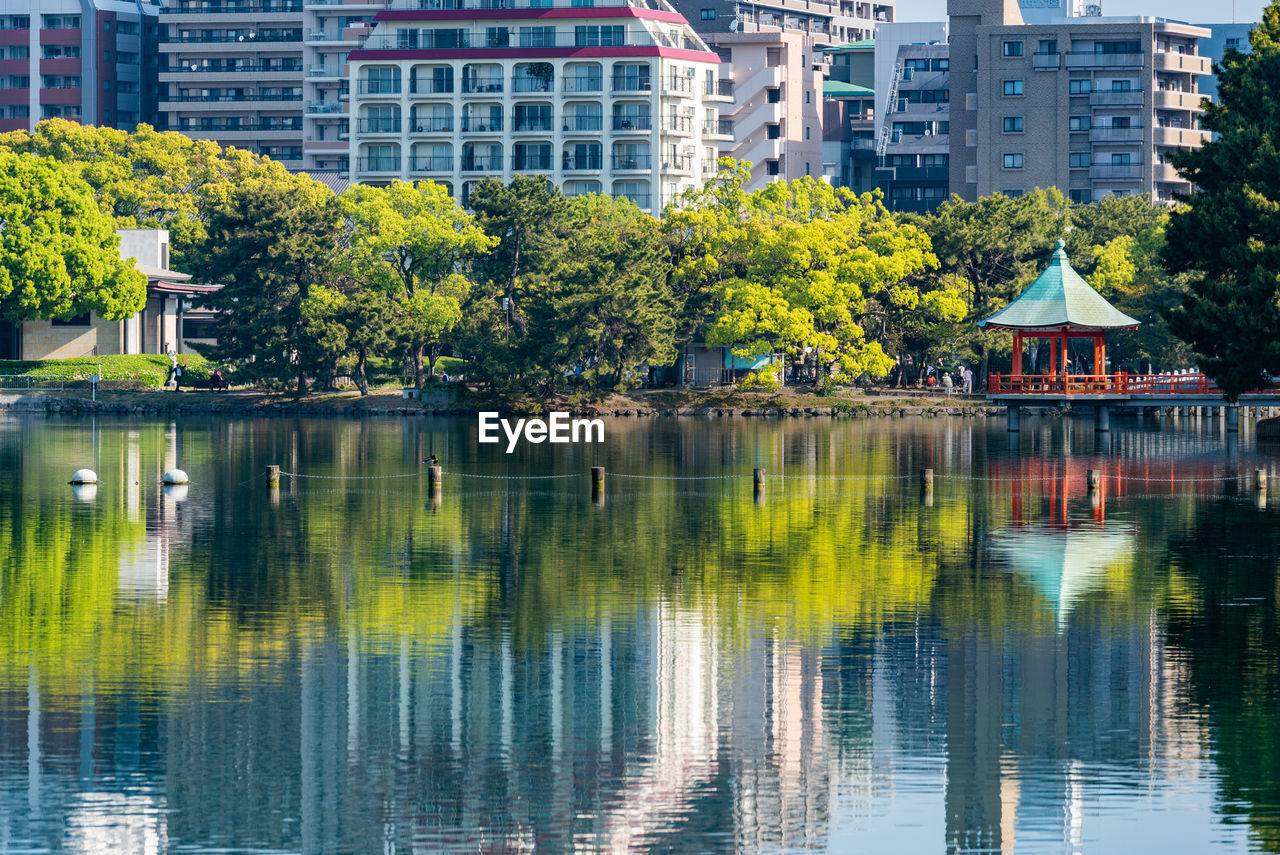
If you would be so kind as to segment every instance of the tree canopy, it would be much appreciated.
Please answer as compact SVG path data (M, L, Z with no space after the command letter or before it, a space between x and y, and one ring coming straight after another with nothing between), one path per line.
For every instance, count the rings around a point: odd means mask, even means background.
M1206 105L1200 124L1216 136L1200 148L1175 152L1172 163L1197 188L1169 222L1162 258L1169 269L1188 273L1188 289L1180 304L1169 311L1170 329L1194 349L1201 366L1233 400L1240 393L1265 386L1280 370L1280 228L1280 4L1273 2L1264 10L1262 22L1250 34L1252 53L1244 54L1229 48L1215 68L1218 79L1219 101Z
M35 319L64 319L92 311L106 320L123 320L141 309L146 300L146 277L118 255L119 240L110 217L99 211L92 189L69 168L50 159L0 150L0 317L14 323Z

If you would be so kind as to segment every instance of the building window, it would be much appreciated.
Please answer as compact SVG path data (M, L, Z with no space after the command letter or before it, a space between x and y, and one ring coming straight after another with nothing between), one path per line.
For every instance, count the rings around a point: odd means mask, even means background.
M103 26L104 32L110 32L111 28L111 21L104 21Z
M805 92L805 103L810 105L811 101L811 93L808 89Z
M1056 39L1049 40L1045 39L1040 39L1038 45L1037 53L1043 55L1058 55L1058 44Z
M1003 169L1019 169L1023 168L1024 162L1024 157L1023 153L1008 153L1003 155L1002 162Z
M90 326L90 313L85 314L63 319L53 319L50 326L59 327L86 327Z
M1132 157L1131 153L1124 152L1126 153L1111 153L1111 164L1117 166L1127 166L1132 165Z
M781 99L781 89L778 87L774 87L766 89L766 97L767 103L780 103Z
M777 160L768 160L766 163L766 175L775 176L780 174L780 162Z
M1091 130L1091 116L1071 116L1069 119L1069 131L1074 132L1082 132Z
M1006 96L1021 96L1024 94L1023 89L1023 80L1007 80L1003 81L1003 94Z
M1007 116L1003 118L1003 133L1023 133L1024 121L1022 116Z
M1136 40L1126 40L1124 41L1098 41L1094 43L1095 53L1100 54L1138 54L1142 53L1141 42Z
M1090 201L1090 191L1087 189L1071 189L1069 192L1069 197L1072 204L1088 204Z
M1005 196L1009 198L1019 198L1024 194L1024 190L1020 188L1012 188L999 191Z
M1227 38L1225 41L1225 47L1229 49L1238 49L1240 42L1239 38Z
M811 131L810 127L806 126L804 130L805 130L804 136L805 140L811 140L810 131Z
M700 19L704 21L712 21L716 19L716 10L712 8L705 8L700 10Z
M1005 57L1019 57L1023 56L1023 41L1004 41L1002 44L1002 55Z
M1074 152L1069 154L1069 168L1086 168L1092 165L1090 152Z
M1129 92L1133 91L1132 86L1132 81L1128 79L1113 79L1111 82L1111 92Z
M772 140L781 139L781 131L780 124L776 123L766 124L766 138Z
M1069 83L1069 93L1073 95L1084 94L1090 94L1092 91L1092 79L1087 78L1081 79L1072 79Z

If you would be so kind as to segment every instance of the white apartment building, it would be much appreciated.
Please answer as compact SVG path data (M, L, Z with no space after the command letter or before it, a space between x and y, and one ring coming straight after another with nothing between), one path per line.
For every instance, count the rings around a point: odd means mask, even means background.
M349 57L353 124L350 180L365 183L429 179L445 184L465 205L474 184L489 177L509 182L516 174L541 174L569 195L600 193L629 198L655 215L681 191L698 185L717 168L721 106L732 101L732 82L719 79L719 58L665 0L402 0L376 15L374 35Z

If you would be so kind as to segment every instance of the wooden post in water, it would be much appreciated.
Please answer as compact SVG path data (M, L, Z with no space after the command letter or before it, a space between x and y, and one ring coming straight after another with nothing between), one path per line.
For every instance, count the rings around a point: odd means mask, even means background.
M430 466L428 469L428 485L433 489L442 489L442 466Z
M267 488L278 488L280 481L280 465L267 465L265 477Z
M605 504L605 468L602 466L593 466L591 469L591 479L592 501L599 506Z

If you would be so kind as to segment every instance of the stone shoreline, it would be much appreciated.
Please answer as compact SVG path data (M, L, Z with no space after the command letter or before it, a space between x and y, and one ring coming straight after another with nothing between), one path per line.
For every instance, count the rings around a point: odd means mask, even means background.
M0 410L78 415L86 414L159 416L188 415L346 417L446 417L473 416L479 411L476 407L453 406L418 407L369 407L365 406L323 407L278 403L210 403L167 400L163 406L138 403L29 395L0 395ZM578 417L669 417L818 418L934 417L942 416L987 417L1003 413L1006 408L968 401L965 405L902 405L884 403L831 406L731 408L715 407L665 408L618 408L596 407L573 410L571 414Z

